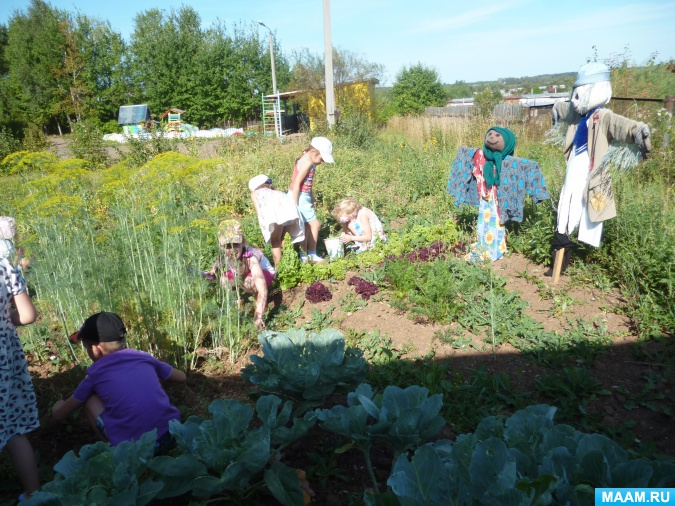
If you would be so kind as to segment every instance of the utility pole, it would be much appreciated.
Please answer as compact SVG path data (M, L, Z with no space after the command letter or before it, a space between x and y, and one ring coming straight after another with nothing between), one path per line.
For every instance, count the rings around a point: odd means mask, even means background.
M330 14L330 0L323 0L324 28L325 73L326 99L326 106L327 122L330 129L335 125L335 102L334 89L333 72L332 49Z
M262 21L258 21L259 25L264 27L264 28L268 29L269 33L269 41L271 64L272 78L273 94L278 94L278 91L276 83L275 61L274 52L273 39L273 35L271 29L265 25Z

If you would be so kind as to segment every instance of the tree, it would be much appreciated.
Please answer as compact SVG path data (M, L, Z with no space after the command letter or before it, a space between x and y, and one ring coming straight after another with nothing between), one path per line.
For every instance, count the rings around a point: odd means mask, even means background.
M184 119L200 126L219 124L225 119L240 122L257 116L262 106L261 93L271 88L271 66L266 43L267 39L261 40L257 24L235 25L230 35L223 24L218 22L205 31L201 29L199 15L190 6L168 13L155 9L136 15L131 45L133 76L142 92L143 99L157 115L170 107L185 109ZM276 69L280 84L288 81L288 66L280 51L275 51Z
M128 62L127 47L120 33L113 30L108 21L103 21L78 14L75 19L73 38L82 58L87 63L82 70L81 77L84 84L83 101L83 114L89 118L104 122L114 119L117 115L120 105L135 103L135 95L138 93L133 85Z
M384 73L384 66L380 64L369 62L365 57L351 51L334 47L332 51L333 67L333 76L334 86L337 88L346 83L371 79L380 79ZM324 55L312 53L306 48L293 54L292 77L289 84L295 90L320 90L325 88L325 74Z
M185 97L193 90L193 63L202 41L201 21L199 15L193 8L184 6L177 11L172 9L170 13L157 9L152 9L135 15L130 47L132 72L135 82L142 94L142 100L148 103L150 110L160 114L170 107L189 109L190 103L184 103Z
M379 80L384 73L384 65L370 62L363 56L348 50L334 47L332 51L334 87L336 91L336 103L343 114L351 108L344 84L348 83L375 79ZM306 108L306 102L312 97L323 103L325 102L325 68L323 55L312 53L306 48L301 51L295 52L293 56L292 77L290 83L291 89L302 90L309 92L299 100L301 108Z
M448 98L458 99L459 98L468 98L473 97L473 90L472 86L468 84L464 81L455 81L455 83L451 85L446 85L445 88L446 94Z
M410 67L404 67L397 76L392 91L392 99L396 109L399 114L419 114L423 112L425 107L434 106L441 106L445 105L446 95L444 88L440 81L438 73L435 69L429 68L420 63Z
M492 114L495 106L503 101L503 98L499 90L495 87L486 86L484 89L475 96L475 105L479 107L482 116L486 117Z
M43 127L53 120L62 121L63 117L58 117L59 88L64 86L54 71L62 66L66 40L61 27L67 18L65 13L53 8L42 0L32 0L26 13L16 11L9 20L7 43L5 50L5 60L8 71L7 81L3 83L2 92L14 97L11 103L12 110L8 111L14 118Z

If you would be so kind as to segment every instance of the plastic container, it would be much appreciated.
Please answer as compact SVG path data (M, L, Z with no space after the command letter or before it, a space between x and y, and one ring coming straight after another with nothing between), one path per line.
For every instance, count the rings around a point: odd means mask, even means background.
M343 245L338 237L328 238L324 239L325 249L326 247L327 254L330 259L334 259L344 257L344 249Z

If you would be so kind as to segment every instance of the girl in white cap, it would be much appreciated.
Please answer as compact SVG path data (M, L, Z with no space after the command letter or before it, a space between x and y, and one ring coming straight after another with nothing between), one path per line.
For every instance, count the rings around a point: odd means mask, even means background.
M251 179L248 184L251 192L251 199L257 214L260 228L264 239L271 246L274 265L278 269L282 254L282 247L284 238L287 233L291 236L292 244L305 241L305 223L295 203L289 195L275 189L270 178L264 174L259 174Z
M316 216L314 208L313 182L316 166L324 162L335 163L332 154L332 142L324 137L314 137L310 145L295 162L289 193L298 207L305 222L305 240L300 243L301 247L300 258L302 262L312 261L317 262L324 261L316 253L320 223Z

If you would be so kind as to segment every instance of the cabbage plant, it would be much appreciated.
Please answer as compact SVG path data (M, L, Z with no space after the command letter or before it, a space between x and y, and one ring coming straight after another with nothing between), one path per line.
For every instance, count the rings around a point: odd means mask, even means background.
M170 431L177 439L179 451L186 452L178 457L165 456L156 458L148 465L166 484L166 490L159 498L176 496L189 492L198 497L205 497L225 493L244 494L258 487L253 481L264 469L264 484L280 503L289 506L304 503L304 497L296 471L279 462L266 467L280 448L306 435L315 422L296 418L291 421L291 403L287 402L281 407L282 400L272 395L260 397L256 404L256 412L262 424L258 427L250 429L253 418L253 407L228 398L215 400L208 409L213 415L210 420L191 415L184 424L177 421L170 422Z
M370 459L370 449L373 443L378 442L386 443L392 448L395 458L403 452L431 439L445 424L445 420L439 415L443 397L439 394L428 397L429 391L425 387L411 386L404 389L394 386L387 386L382 394L374 395L371 386L367 384L360 384L354 393L348 393L348 406L337 405L330 409L319 409L314 411L322 429L344 436L351 439L351 445L361 450L364 456L370 476L377 491L378 487Z
M312 406L319 405L329 396L337 392L347 392L364 380L368 372L368 366L361 349L346 347L344 335L335 329L325 329L319 333L308 333L303 329L290 329L286 332L263 331L258 339L262 346L263 356L254 355L250 357L252 363L242 369L242 375L264 392L278 395L300 402L295 413L302 413Z
M120 504L142 506L159 496L164 487L164 481L154 478L146 463L153 458L156 439L156 430L144 434L137 442L127 441L112 447L109 443L99 442L83 446L77 456L71 449L54 467L55 475L53 480L45 484L28 499L21 503L27 505L59 505L94 504L102 506Z
M534 405L517 412L504 422L492 416L482 420L474 433L459 436L456 441L442 440L419 447L410 458L406 455L400 455L387 482L402 506L415 506L445 504L507 505L594 504L594 488L603 487L662 488L675 486L675 460L671 458L661 460L633 459L616 443L603 435L582 433L567 425L552 423L556 408L546 405Z

